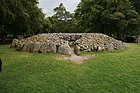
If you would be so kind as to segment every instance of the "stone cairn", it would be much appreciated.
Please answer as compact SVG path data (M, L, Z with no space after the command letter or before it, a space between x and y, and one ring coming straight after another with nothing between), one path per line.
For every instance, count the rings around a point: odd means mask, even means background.
M29 37L25 39L17 40L19 39L14 39L11 45L11 48L15 48L18 51L24 51L36 53L58 53L62 54L71 55L74 53L78 55L81 51L87 51L89 52L94 51L98 52L99 51L108 51L119 50L123 50L127 48L127 44L121 41L119 41L115 39L104 34L94 33L50 33L46 34L40 34Z

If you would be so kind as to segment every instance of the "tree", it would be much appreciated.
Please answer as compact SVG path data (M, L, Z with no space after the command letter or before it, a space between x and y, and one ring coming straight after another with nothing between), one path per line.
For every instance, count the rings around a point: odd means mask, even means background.
M58 19L58 20L62 20L66 21L70 19L71 17L71 16L70 12L67 11L63 4L64 3L60 3L60 5L58 7L54 8L55 15L54 13L53 17L54 17Z
M75 12L75 17L78 23L77 24L80 28L81 31L88 32L98 32L107 34L111 36L112 34L118 36L116 37L122 39L124 38L126 34L130 33L134 33L132 31L133 28L133 31L137 31L139 26L140 21L140 17L139 13L135 10L129 1L130 0L81 0L81 2L78 6Z
M1 0L0 3L0 28L4 30L2 31L6 34L13 34L14 36L18 35L16 34L31 35L36 33L39 33L43 26L44 22L44 14L43 14L41 9L39 8L38 8L37 4L38 4L37 0Z
M44 23L42 33L47 33L51 32L52 24L50 20L51 18L49 16L47 19L46 17Z
M73 22L74 24L74 22L73 18L74 14L72 14L68 11L66 9L61 2L60 5L58 7L54 8L54 10L55 14L51 17L47 18L50 20L51 24L51 29L50 27L51 31L52 32L56 32L54 33L61 32L66 32L64 33L69 32L74 32L75 29L73 28L75 28Z

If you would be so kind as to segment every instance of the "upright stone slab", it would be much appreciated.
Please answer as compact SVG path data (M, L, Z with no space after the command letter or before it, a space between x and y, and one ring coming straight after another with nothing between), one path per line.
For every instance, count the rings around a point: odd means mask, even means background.
M75 54L79 55L80 53L80 48L77 44L74 48L74 50Z
M34 45L33 52L33 53L37 53L41 51L40 50L42 43L38 42L36 42L32 45Z
M40 52L43 53L56 53L56 51L57 49L55 44L50 42L46 42L43 44L42 45L40 48Z
M58 47L58 53L62 54L71 55L71 49L69 45L68 44L64 44Z

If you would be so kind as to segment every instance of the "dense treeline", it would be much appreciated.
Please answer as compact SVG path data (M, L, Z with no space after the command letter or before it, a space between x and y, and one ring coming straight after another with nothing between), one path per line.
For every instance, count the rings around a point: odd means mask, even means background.
M78 5L76 11L75 9L75 13L71 13L67 11L63 4L61 2L58 7L54 8L54 15L50 17L45 18L45 17L40 8L38 8L38 1L36 0L0 0L0 34L12 34L16 36L16 35L20 34L27 35L31 35L46 32L56 32L54 33L63 32L69 33L72 32L79 32L77 33L83 32L81 33L89 32L104 33L115 37L119 39L124 39L126 36L131 35L139 35L140 33L140 0L81 0L81 1Z
M81 2L78 6L77 10L75 12L75 17L78 22L77 24L79 28L79 31L90 32L98 32L107 34L111 36L113 35L117 37L117 38L124 39L126 35L140 34L139 33L140 20L139 9L139 4L140 6L139 0L102 0L81 0ZM133 2L130 2L131 1Z
M125 35L135 35L140 34L140 11L140 1L138 0L96 0L81 0L81 1L77 7L73 16L69 18L68 15L70 15L66 10L63 5L64 4L60 4L59 7L55 8L54 10L56 14L51 17L47 18L50 20L51 25L50 32L91 32L104 33L115 37L119 39L123 39L127 36Z
M0 30L1 34L6 34L4 35L11 34L15 36L20 34L25 35L31 35L37 33L39 33L41 30L44 24L44 14L43 14L41 9L39 8L38 8L37 4L38 4L37 0L0 0Z

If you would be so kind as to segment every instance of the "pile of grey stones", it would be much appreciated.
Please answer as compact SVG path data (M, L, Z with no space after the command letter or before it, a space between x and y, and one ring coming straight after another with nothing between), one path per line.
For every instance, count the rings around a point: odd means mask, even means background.
M104 34L94 33L43 33L45 34L40 34L29 37L24 39L18 40L19 39L14 39L11 45L11 48L15 48L18 51L24 51L36 53L57 53L69 55L72 55L73 51L74 51L75 54L79 54L81 51L85 51L92 52L90 51L97 52L106 51L123 50L127 48L128 47L127 44L121 41L115 39Z

